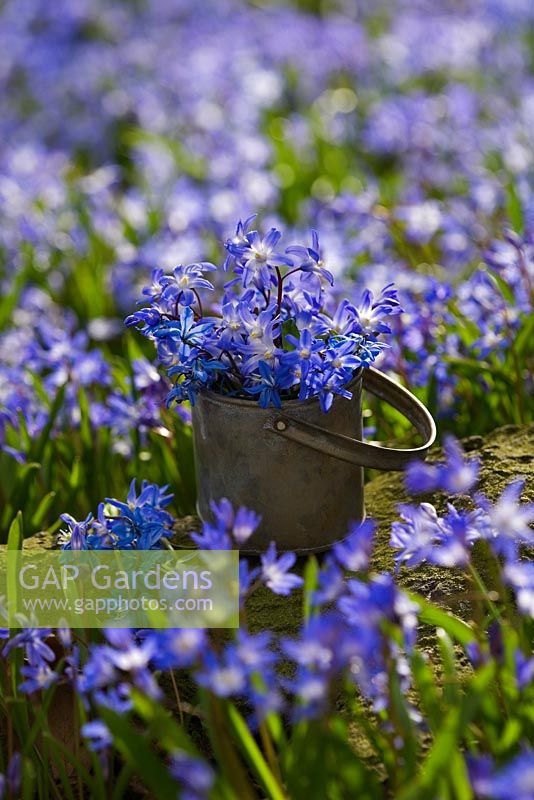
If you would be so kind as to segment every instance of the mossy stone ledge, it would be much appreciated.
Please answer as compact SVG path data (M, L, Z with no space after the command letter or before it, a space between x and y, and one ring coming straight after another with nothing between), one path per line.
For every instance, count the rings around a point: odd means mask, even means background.
M469 455L477 456L481 463L479 489L491 500L496 500L508 482L519 476L525 477L524 501L534 500L534 424L526 426L508 425L497 429L485 436L473 436L463 440L462 445ZM410 500L404 489L402 473L391 472L378 475L367 483L365 489L366 514L378 523L377 539L371 566L373 571L379 572L393 569L393 552L389 544L391 524L398 517L397 506ZM412 570L400 569L399 583L407 588L468 618L470 610L464 577L453 570L422 566ZM302 592L297 591L287 598L274 596L269 590L262 588L253 594L246 607L247 622L251 630L272 629L275 633L289 635L297 631L302 618ZM190 516L176 521L176 542L186 547L189 541L188 532L200 529L198 517ZM24 547L40 549L54 546L53 538L40 533L25 541ZM433 503L440 514L445 511L447 501L452 499L441 493L417 498ZM470 497L453 498L458 506L467 507L472 502ZM436 447L429 456L429 461L439 461L443 452ZM295 570L302 572L306 559L300 559Z

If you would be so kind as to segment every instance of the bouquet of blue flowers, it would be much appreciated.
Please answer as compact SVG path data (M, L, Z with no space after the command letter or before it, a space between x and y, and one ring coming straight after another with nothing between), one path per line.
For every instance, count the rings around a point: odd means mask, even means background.
M166 402L195 401L196 394L205 388L230 396L257 398L261 407L280 406L283 399L318 397L324 412L328 411L336 394L351 398L347 387L357 369L370 365L387 345L379 336L391 333L387 318L401 312L394 285L389 283L375 300L371 291L365 290L358 305L337 297L332 290L333 276L322 260L317 231L311 231L311 246L295 245L280 249L281 232L273 227L263 238L258 231L249 229L255 217L237 223L235 236L225 242L227 256L222 269L230 280L223 281L223 297L205 312L202 295L216 288L205 274L219 271L213 263L205 262L177 266L169 276L160 269L153 270L152 285L142 290L144 307L127 317L126 325L139 327L143 334L156 342L159 360L174 383Z

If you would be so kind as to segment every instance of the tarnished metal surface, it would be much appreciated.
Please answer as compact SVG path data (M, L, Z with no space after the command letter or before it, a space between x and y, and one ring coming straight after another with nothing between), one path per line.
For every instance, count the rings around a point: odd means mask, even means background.
M421 447L410 450L393 450L362 442L361 400L362 371L358 372L349 387L353 395L351 401L337 396L329 413L323 414L316 399L285 402L282 410L262 409L251 401L228 398L211 392L200 393L193 410L193 426L198 494L198 513L203 520L211 519L210 502L226 497L237 507L243 505L262 514L262 524L243 549L246 553L263 551L274 539L279 550L291 550L299 553L324 550L345 537L350 523L364 519L363 465L386 469L400 469L413 457L423 457L435 438L435 423L423 405L407 391L373 368L365 371L365 388L393 405L413 422L425 441Z
M408 391L375 368L370 367L365 370L363 378L363 388L391 404L412 422L423 440L423 445L408 449L395 449L365 442L332 431L324 423L320 426L313 425L308 421L295 418L287 409L274 416L266 422L266 427L273 432L293 441L336 458L361 466L385 470L402 470L413 458L424 458L436 438L436 428L433 418L423 404Z
M250 552L263 551L273 539L280 550L306 551L327 549L332 543L345 537L350 521L364 518L363 487L363 469L328 456L275 435L264 427L275 409L262 409L251 401L226 398L211 392L199 394L193 410L193 425L198 493L198 513L203 520L210 519L210 501L226 497L236 506L244 505L262 514L262 524L243 550ZM292 417L317 425L326 425L333 432L361 438L361 373L351 384L352 401L337 397L329 414L322 413L316 398L304 402L292 401L283 404Z

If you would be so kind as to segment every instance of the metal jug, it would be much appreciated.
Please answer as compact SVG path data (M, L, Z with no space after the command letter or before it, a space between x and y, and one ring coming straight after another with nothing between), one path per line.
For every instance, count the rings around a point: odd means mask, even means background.
M262 552L275 540L278 549L304 553L326 550L346 536L350 522L364 520L364 467L401 471L411 459L424 457L437 436L434 420L424 405L407 390L375 368L358 369L347 388L352 392L351 400L336 396L329 412L323 413L316 398L283 402L282 410L261 408L250 400L227 397L210 391L200 393L193 409L193 429L198 497L197 507L200 518L207 521L212 518L210 502L226 497L237 507L245 506L262 515L261 525L243 548L243 552L254 553ZM399 450L362 442L361 387L390 403L413 423L425 442L419 448Z

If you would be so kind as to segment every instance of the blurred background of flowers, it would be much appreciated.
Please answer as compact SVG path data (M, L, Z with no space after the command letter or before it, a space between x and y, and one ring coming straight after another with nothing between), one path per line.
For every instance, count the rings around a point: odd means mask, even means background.
M67 549L159 548L196 504L189 407L164 408L170 385L155 365L152 344L123 326L154 269L181 275L191 261L221 261L222 244L234 235L235 221L258 212L263 235L275 225L290 243L307 242L310 227L319 231L322 255L339 293L357 304L365 287L375 294L394 281L404 313L391 315L392 346L380 355L380 366L414 390L438 418L441 434L483 434L500 425L531 422L534 362L534 6L531 0L250 0L0 0L0 540L15 550L38 531ZM531 800L533 796L534 686L534 566L519 557L531 552L534 503L521 501L524 481L506 482L500 469L494 497L474 492L483 465L448 436L444 463L412 464L405 481L411 494L441 491L435 503L404 504L389 532L398 573L369 574L377 543L375 522L354 526L321 565L312 557L304 566L272 545L257 563L241 559L242 627L229 642L208 631L97 632L93 638L71 630L0 629L0 798L184 798L374 798ZM215 520L191 536L196 546L220 549L244 543L259 522L255 509L234 509L222 498L214 508ZM366 405L366 436L406 445L412 435L400 415L377 404ZM289 639L261 615L247 628L248 598L269 591L297 630ZM400 588L407 571L421 565L441 572L416 595ZM466 622L428 600L461 595ZM68 730L66 745L52 723L59 716Z
M352 2L345 0L276 3L239 0L135 0L14 0L2 3L0 14L0 239L2 300L0 306L0 414L2 530L23 505L30 533L41 528L55 530L61 509L94 507L105 494L121 495L134 476L174 485L176 513L191 511L194 500L188 410L164 411L167 381L154 367L152 347L124 330L122 321L155 268L167 270L200 258L220 261L221 243L232 234L236 219L258 211L265 226L281 225L289 240L304 241L311 226L319 231L325 260L343 294L358 300L365 285L377 292L394 280L405 313L394 319L393 345L380 364L413 388L440 419L440 428L460 436L531 419L534 261L533 137L534 125L534 10L529 0ZM402 443L410 435L401 418L384 408L368 407L367 434ZM53 493L65 486L61 504Z

